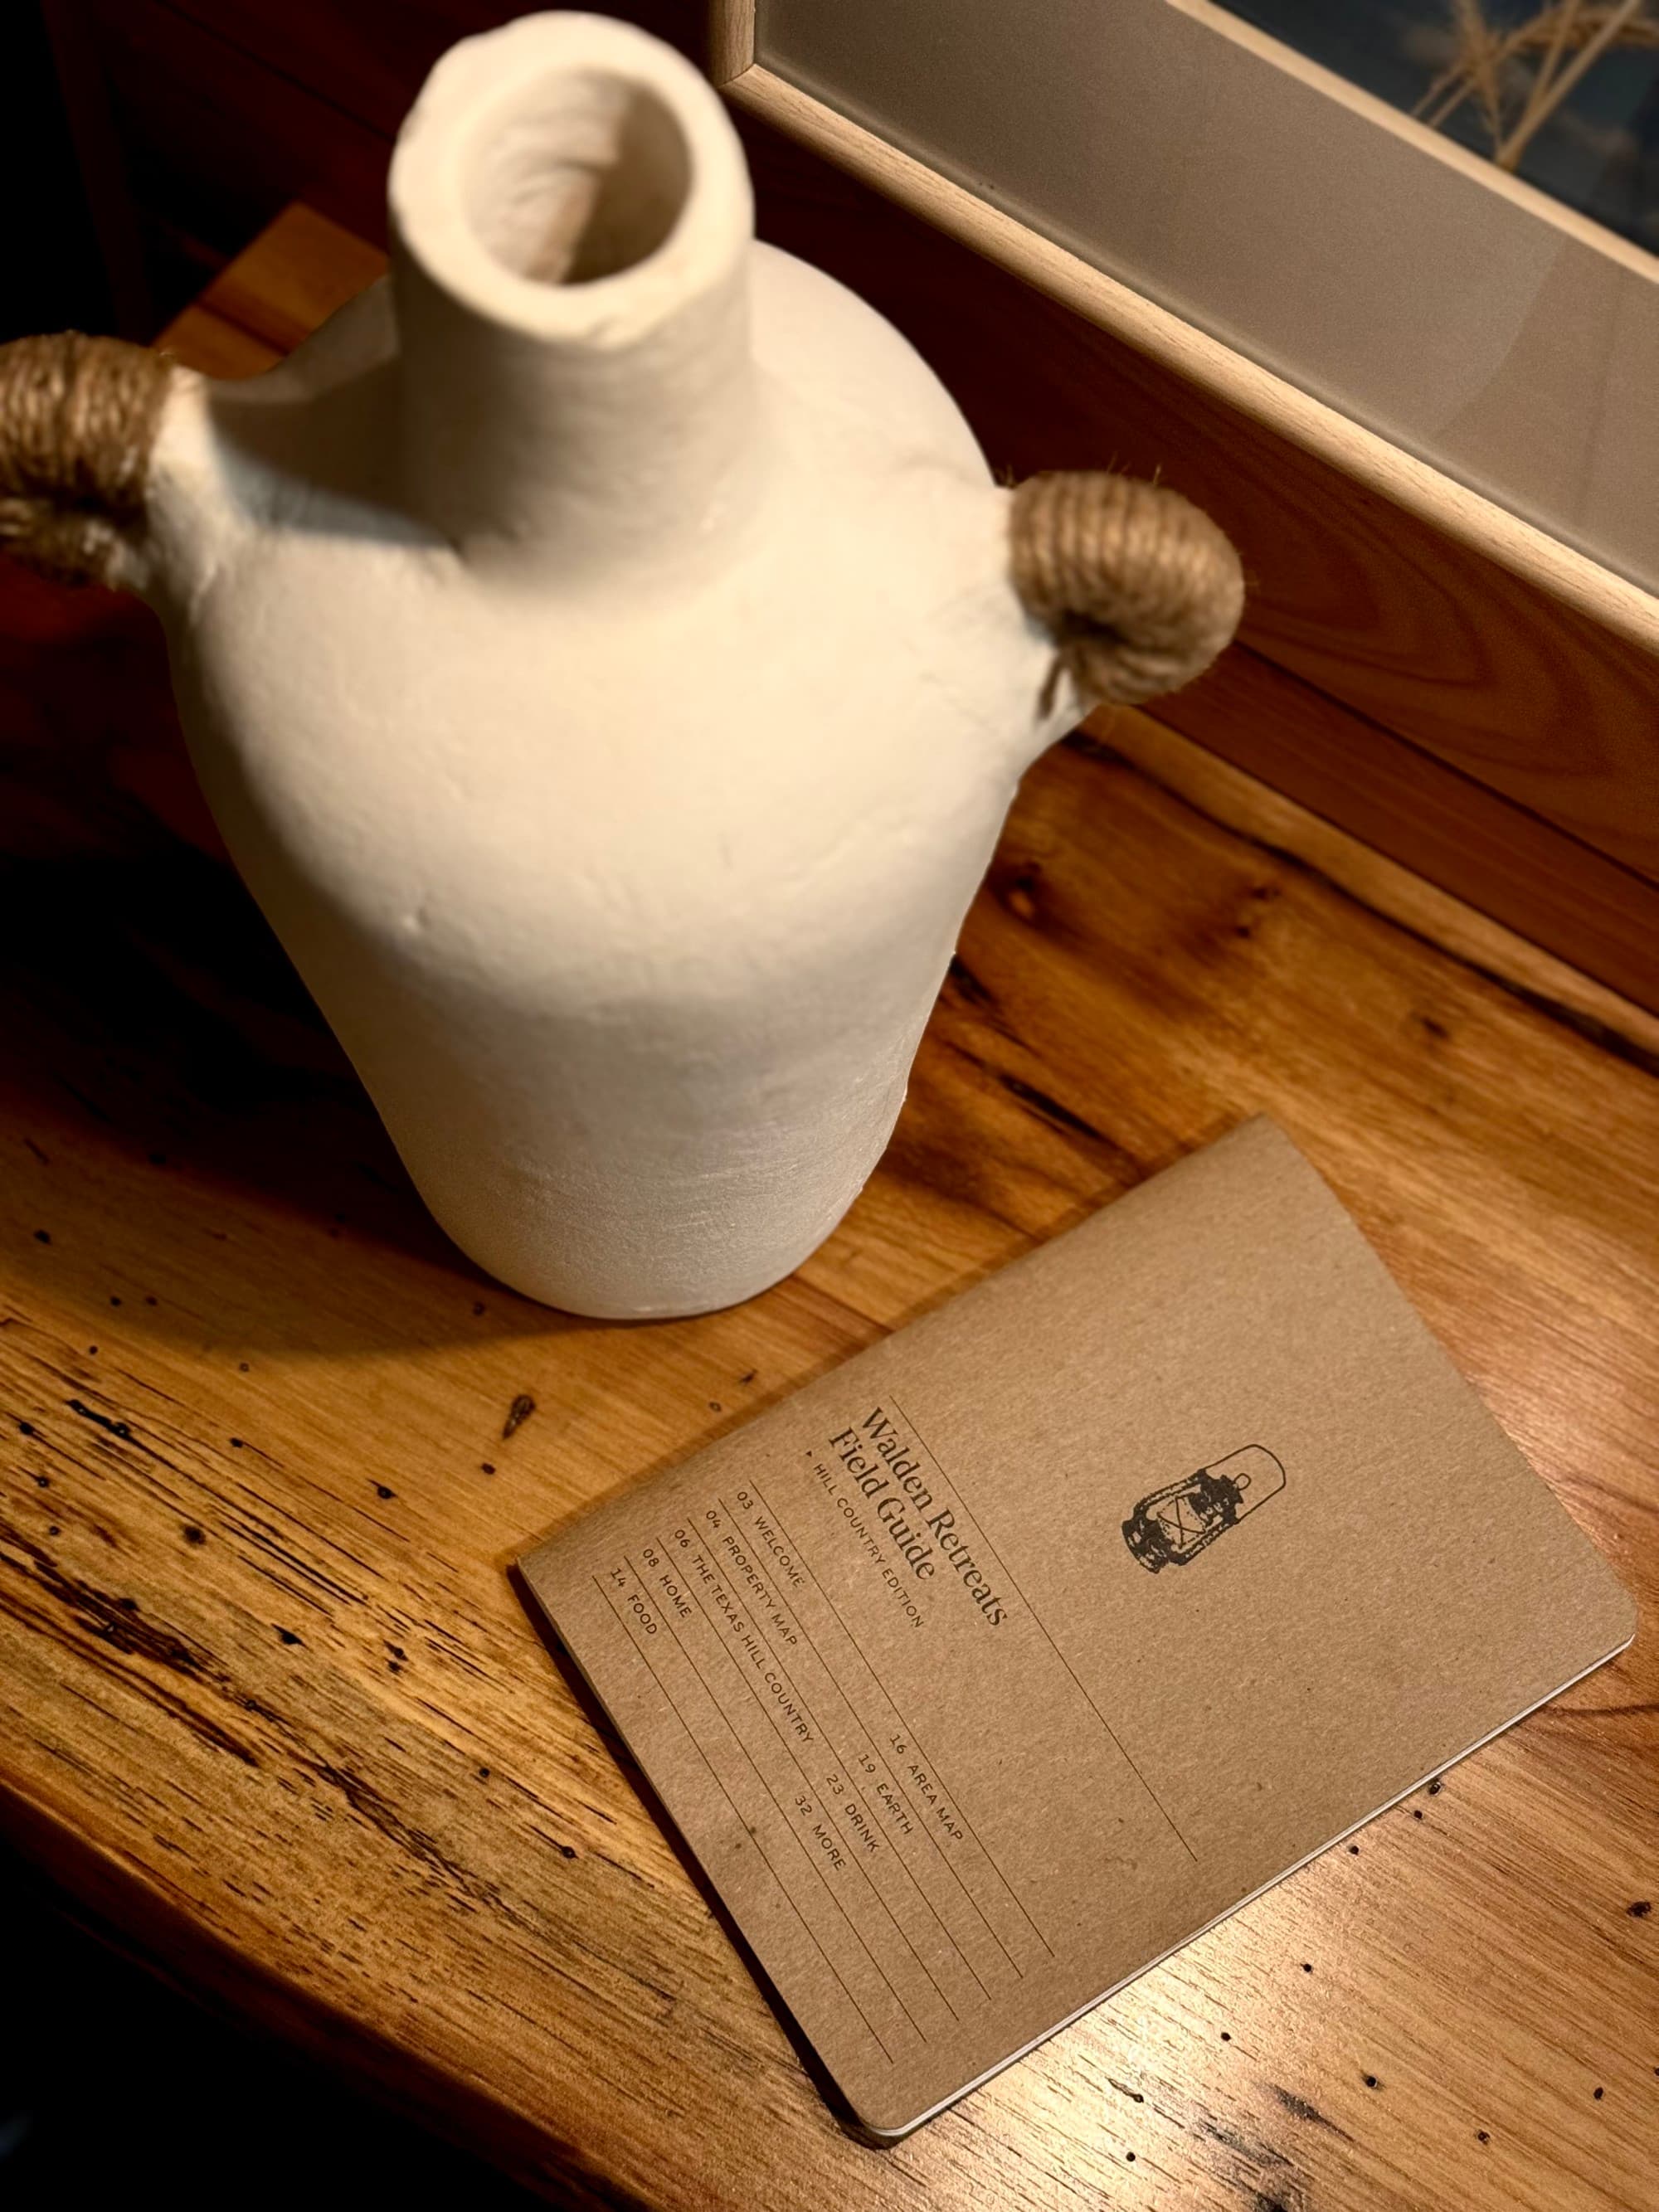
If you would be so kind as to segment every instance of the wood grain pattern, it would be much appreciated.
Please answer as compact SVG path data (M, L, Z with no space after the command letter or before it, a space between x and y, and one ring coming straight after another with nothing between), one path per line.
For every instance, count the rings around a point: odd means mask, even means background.
M1650 1007L1659 1005L1659 886L1376 723L1368 721L1272 660L1237 646L1197 683L1158 702L1157 717L1401 860Z
M708 8L708 73L715 85L724 87L753 66L756 58L757 0L712 0Z
M249 334L276 356L287 352L386 271L386 254L314 209L296 203L261 235L256 255L239 257L213 280L191 313L207 312ZM160 343L177 346L177 323Z
M1254 1111L1272 1111L1330 1178L1451 1352L1650 1612L1658 1599L1659 1024L1156 723L1107 718L1033 770L967 929L887 1159L840 1232L791 1281L732 1314L636 1328L574 1322L477 1277L426 1220L361 1091L166 763L178 761L153 631L134 609L5 580L0 731L10 776L0 1139L0 1822L114 1930L179 1978L313 2048L572 2204L739 2212L953 2207L1641 2212L1659 2160L1659 1660L1645 1632L1623 1658L1192 1947L894 2152L841 2135L682 1862L516 1599L507 1566L528 1539L698 1443ZM257 249L227 297L261 292Z

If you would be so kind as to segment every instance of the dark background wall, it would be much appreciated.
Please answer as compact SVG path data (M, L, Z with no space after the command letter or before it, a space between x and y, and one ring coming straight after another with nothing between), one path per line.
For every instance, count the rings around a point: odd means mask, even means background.
M148 337L288 201L301 198L365 237L383 240L386 167L396 129L432 64L455 40L533 9L521 0L12 0L0 9L0 80L17 88L35 129L0 155L9 205L30 210L0 247L0 335L72 323ZM604 12L632 18L701 58L708 11L704 0L596 0Z
M73 1917L41 1874L0 1848L0 2202L8 2212L76 2212L105 2203L154 2202L177 2212L216 2212L291 2202L312 2212L360 2212L390 2203L412 2210L452 2205L459 2212L536 2212L539 2202L473 2158L365 2100L310 2063L177 1994Z

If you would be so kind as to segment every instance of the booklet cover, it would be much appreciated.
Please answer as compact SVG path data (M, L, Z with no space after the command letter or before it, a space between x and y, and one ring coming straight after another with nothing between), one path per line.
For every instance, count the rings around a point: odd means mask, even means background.
M526 1581L861 2127L884 2140L906 2133L1196 1934L1628 1644L1635 1610L1607 1566L1455 1370L1324 1183L1273 1125L1254 1121L674 1468L580 1517L525 1559Z

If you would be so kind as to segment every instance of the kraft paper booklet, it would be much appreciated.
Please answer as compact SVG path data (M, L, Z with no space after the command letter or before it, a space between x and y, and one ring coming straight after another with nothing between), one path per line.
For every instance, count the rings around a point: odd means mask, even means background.
M1461 1379L1321 1179L1275 1127L1253 1121L678 1466L580 1518L523 1563L538 1601L860 2125L890 2140L931 2116L1181 1944L1626 1644L1634 1607L1599 1556Z

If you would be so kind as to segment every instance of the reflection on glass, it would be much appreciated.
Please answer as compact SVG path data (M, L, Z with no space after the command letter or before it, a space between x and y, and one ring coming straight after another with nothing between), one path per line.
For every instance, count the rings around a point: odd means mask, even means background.
M1231 10L1304 54L1647 248L1659 252L1659 0L1224 0Z

